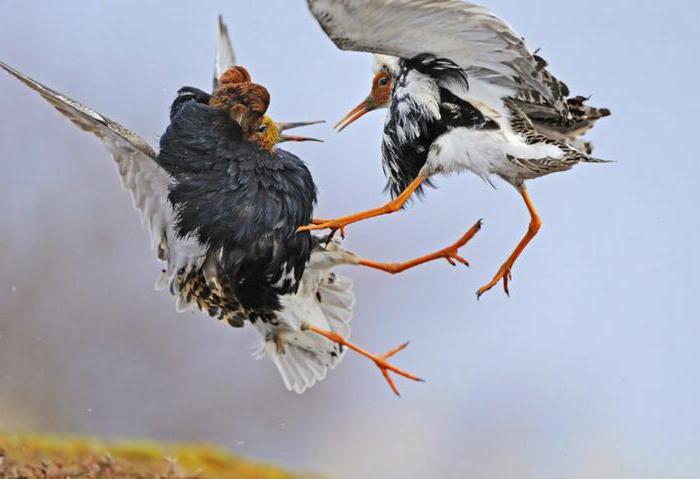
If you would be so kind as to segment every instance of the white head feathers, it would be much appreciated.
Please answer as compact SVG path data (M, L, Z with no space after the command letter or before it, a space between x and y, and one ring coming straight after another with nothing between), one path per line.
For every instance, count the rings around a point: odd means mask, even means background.
M383 70L385 70L397 76L400 72L399 63L399 58L391 56L378 54L373 54L373 73L376 74Z

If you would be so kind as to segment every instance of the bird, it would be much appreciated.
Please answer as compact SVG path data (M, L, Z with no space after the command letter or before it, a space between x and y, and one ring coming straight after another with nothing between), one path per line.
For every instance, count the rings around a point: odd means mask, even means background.
M407 346L407 342L383 355L368 352L348 340L355 299L351 279L332 271L339 265L358 265L394 274L442 257L454 264L467 262L457 252L477 231L476 227L455 243L433 254L402 263L382 263L364 259L341 247L340 243L306 233L296 234L296 229L310 220L316 198L316 186L303 160L277 146L284 141L312 141L316 139L284 134L286 130L319 122L278 123L266 114L270 99L268 90L252 81L247 68L233 64L235 57L225 24L220 17L214 88L212 94L191 86L181 87L170 107L170 123L160 140L159 151L124 126L0 61L0 67L44 98L63 115L81 129L98 137L115 160L123 187L131 193L133 203L151 237L152 249L164 266L156 283L156 290L166 289L174 296L178 313L197 309L235 328L251 323L263 337L257 355L270 357L288 389L300 394L326 377L328 371L336 367L348 348L374 361L395 394L400 394L389 372L417 381L421 379L394 366L388 360Z
M609 109L588 106L584 96L570 96L569 87L549 72L547 63L538 53L530 50L523 39L507 23L483 6L460 0L307 0L308 8L329 38L342 50L374 53L374 74L370 95L335 125L340 131L373 109L388 108L383 134L382 151L383 167L392 201L378 208L302 227L299 231L331 229L332 234L358 221L400 211L413 194L423 194L425 186L434 186L432 180L436 175L470 171L494 186L493 177L499 177L517 189L531 217L527 232L491 280L477 291L477 299L501 282L507 296L515 262L540 229L542 223L526 187L526 182L549 174L568 170L578 163L608 163L592 156L593 145L581 138L598 120L611 114Z

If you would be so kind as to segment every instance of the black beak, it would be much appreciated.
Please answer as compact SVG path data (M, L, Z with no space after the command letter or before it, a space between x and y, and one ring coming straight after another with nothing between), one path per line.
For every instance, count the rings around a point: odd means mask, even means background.
M291 129L306 126L324 123L326 122L322 120L320 121L296 122L281 122L277 123L278 126L281 132ZM292 135L288 135L280 134L279 138L279 142L293 141L298 142L311 141L320 142L324 141L319 139L308 137Z

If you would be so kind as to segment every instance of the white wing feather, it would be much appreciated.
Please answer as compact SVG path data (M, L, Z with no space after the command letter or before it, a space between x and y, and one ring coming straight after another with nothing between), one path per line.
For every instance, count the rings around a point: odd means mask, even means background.
M409 58L421 53L429 53L449 59L468 71L471 76L510 90L510 95L527 99L540 97L559 109L563 109L560 83L544 70L545 64L531 53L520 36L505 22L483 6L459 0L306 0L310 10L326 33L340 49L359 51Z
M176 273L182 269L188 270L201 264L205 254L201 245L194 239L178 239L173 228L173 212L167 198L170 178L155 162L156 152L142 138L115 122L76 101L41 84L2 62L0 62L2 68L40 95L69 120L83 130L92 133L100 139L111 154L117 166L123 188L130 192L134 206L141 214L143 225L149 231L152 245L160 259L167 262L167 269L155 286L160 289L170 284Z
M215 90L219 77L228 69L236 65L236 60L235 55L228 31L227 25L225 24L221 15L218 18L217 43L214 76L213 85Z

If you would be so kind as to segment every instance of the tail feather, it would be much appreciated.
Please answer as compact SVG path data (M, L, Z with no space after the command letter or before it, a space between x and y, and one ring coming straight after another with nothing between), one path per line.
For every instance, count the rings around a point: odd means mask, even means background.
M589 155L594 151L592 143L584 141L582 137L595 126L597 121L611 115L610 109L590 106L585 103L590 99L582 96L577 96L566 99L568 115L563 117L558 110L547 104L520 100L513 100L520 110L525 114L538 132L553 140L562 141Z
M344 354L344 348L315 333L303 330L293 331L277 332L281 341L280 349L271 337L263 343L260 356L268 356L278 369L285 385L291 391L300 394L325 378L329 370L334 369L340 362ZM312 294L304 294L303 285L297 295L289 295L282 298L284 310L280 313L285 316L285 322L289 324L299 324L306 323L335 332L345 338L349 337L354 299L351 280L328 272Z
M598 158L590 157L585 158L587 159L582 160L583 162L588 163L613 163L613 161L611 160L607 160Z
M332 369L338 364L339 358L343 355L338 355L338 360L334 362L324 362L322 356L300 348L296 346L288 345L283 352L279 352L274 344L268 342L265 346L265 355L269 357L277 368L287 389L298 394L303 394L306 390L322 380L326 377L328 370Z
M330 324L332 330L340 334L344 337L349 337L350 333L349 324L352 318L352 313L355 301L355 298L352 292L353 284L350 278L341 276L333 275L333 280L322 284L318 292L321 299L320 303L321 309Z

